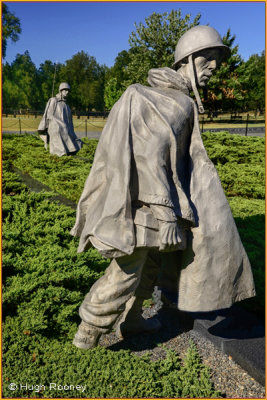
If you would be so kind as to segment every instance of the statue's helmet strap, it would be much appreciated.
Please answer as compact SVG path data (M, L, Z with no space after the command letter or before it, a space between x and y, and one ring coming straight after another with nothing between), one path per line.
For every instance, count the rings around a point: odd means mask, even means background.
M199 95L196 85L196 83L194 69L192 55L190 55L189 58L190 77L192 88L197 102L198 108L198 110L200 114L204 114L205 111Z
M59 91L61 91L65 89L70 90L70 85L68 83L64 82L62 83L61 83L59 87Z
M200 25L192 28L185 32L178 41L175 52L175 61L172 67L176 69L182 61L187 59L191 55L205 49L215 48L219 48L222 53L222 59L228 57L230 54L230 50L228 46L224 45L220 36L218 32L213 28L209 26L204 25Z

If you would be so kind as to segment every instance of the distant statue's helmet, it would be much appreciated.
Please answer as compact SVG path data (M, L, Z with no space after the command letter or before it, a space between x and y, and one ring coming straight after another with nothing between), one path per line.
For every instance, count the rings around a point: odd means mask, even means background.
M218 32L213 28L209 26L203 25L198 25L188 30L178 41L175 52L175 61L173 65L173 68L177 69L181 61L185 60L191 55L205 49L218 48L221 50L222 55L222 59L227 58L230 54L230 48L223 44L222 40Z
M70 85L68 83L64 82L65 83L61 83L59 87L59 91L61 91L65 89L69 90L70 92Z

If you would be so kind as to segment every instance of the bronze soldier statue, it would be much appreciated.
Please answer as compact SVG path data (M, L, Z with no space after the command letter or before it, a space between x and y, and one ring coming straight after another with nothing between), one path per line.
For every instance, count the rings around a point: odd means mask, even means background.
M173 68L150 69L148 76L149 88L139 84L130 85L112 109L99 141L93 164L78 205L76 223L70 233L80 237L78 252L84 251L93 245L104 257L113 258L105 273L91 288L80 308L80 316L82 320L73 342L79 348L88 349L96 346L102 333L108 333L117 323L117 334L123 337L140 332L154 332L162 326L157 319L143 319L142 306L144 299L150 298L157 280L162 259L161 255L166 256L164 269L161 273L161 282L172 290L176 287L178 309L188 311L209 311L230 307L234 302L256 295L249 261L242 244L216 170L206 153L200 134L197 114L204 111L197 88L205 87L214 70L230 53L229 48L224 45L217 31L210 26L196 26L185 33L178 41ZM189 94L193 90L199 109Z
M49 149L50 153L58 156L75 154L82 148L82 141L78 139L74 131L72 116L70 108L66 103L67 97L70 90L70 85L67 83L61 83L59 87L59 93L54 97L50 98L46 106L44 114L38 128L38 131L42 140L44 141L46 150L49 143Z

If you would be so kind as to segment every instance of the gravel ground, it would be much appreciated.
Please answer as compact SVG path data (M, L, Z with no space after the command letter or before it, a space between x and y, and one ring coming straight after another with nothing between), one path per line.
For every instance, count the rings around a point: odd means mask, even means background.
M147 318L157 315L164 327L157 333L150 335L144 335L140 334L126 340L119 340L114 333L101 336L100 345L107 347L111 350L129 349L135 354L141 356L148 352L151 354L151 360L161 359L165 357L165 348L171 349L176 352L181 359L184 357L191 341L195 343L204 364L210 368L212 381L216 390L220 391L223 398L265 398L265 388L262 386L228 356L224 354L209 341L204 338L198 333L192 329L192 320L184 313L180 313L176 310L166 309L156 310L152 307L149 309L145 309L143 315ZM180 315L181 319L176 317Z

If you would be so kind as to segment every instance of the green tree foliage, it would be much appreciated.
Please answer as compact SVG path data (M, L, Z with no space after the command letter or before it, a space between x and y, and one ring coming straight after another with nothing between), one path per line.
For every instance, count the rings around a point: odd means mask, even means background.
M209 110L220 110L233 112L240 110L259 110L261 113L265 107L265 51L260 55L256 54L251 56L246 63L238 53L238 45L234 44L236 37L231 33L229 28L223 39L224 44L230 47L231 51L230 57L222 63L221 67L214 73L209 82L209 89L208 100L204 103Z
M95 58L83 51L77 53L64 63L56 65L55 85L53 95L57 93L59 82L68 81L72 89L69 99L70 104L77 114L84 113L93 110L101 111L105 108L110 109L129 85L138 82L142 84L147 84L147 76L149 69L173 65L174 53L178 39L189 29L199 24L200 13L192 20L189 13L182 18L181 9L162 14L154 13L145 19L144 23L135 24L135 30L130 34L129 41L130 47L129 51L124 50L116 57L114 66L110 69L103 65L99 65ZM205 108L212 110L235 111L239 109L251 109L263 111L265 104L265 53L251 56L247 62L243 61L238 53L238 45L235 45L235 36L228 30L222 41L231 48L231 55L214 74L209 83L209 93L208 98L205 102ZM47 101L52 95L55 69L55 64L47 59L37 70L31 59L28 50L24 54L18 54L10 66L7 62L3 67L3 107L12 109L27 108L38 110L43 110ZM9 12L7 7L3 2L3 56L5 52L7 38L16 41L21 30L19 20Z
M104 92L104 96L105 106L107 110L111 110L111 109L116 102L118 101L121 96L123 92L123 90L118 83L117 78L115 77L113 77L109 79L105 86Z
M229 47L231 51L230 57L221 64L220 68L215 71L209 82L209 86L208 101L205 102L206 107L211 110L216 110L220 109L226 111L240 109L243 101L245 92L240 79L240 74L238 68L243 61L241 57L238 53L238 45L234 44L236 36L231 34L230 30L229 28L223 38L223 43Z
M89 111L93 109L102 110L104 109L104 80L107 67L99 65L94 57L88 55L86 52L82 51L76 54L63 65L60 71L60 76L62 81L66 81L70 83L71 87L70 103L74 107L76 111L85 110Z
M2 90L2 94L3 104L5 108L16 109L20 107L18 106L22 104L24 105L27 101L25 93L21 90L17 83L16 83L11 79L8 78L7 75L10 75L10 67L8 64L4 64L2 68L3 76Z
M191 15L187 13L183 19L181 9L177 10L173 10L169 13L166 12L161 14L155 12L145 19L145 23L135 24L136 30L130 34L129 41L130 46L129 57L130 59L127 68L128 79L124 84L125 87L132 83L138 82L145 85L149 69L168 66L169 67L174 63L174 53L177 42L182 35L189 29L199 24L200 13L191 21Z
M18 54L10 66L7 62L3 67L3 104L5 108L28 108L41 111L50 97L57 94L60 82L65 81L69 82L71 86L71 93L69 101L72 108L79 113L79 111L100 110L104 110L104 89L105 75L107 71L107 67L99 65L94 58L83 51L75 55L64 64L57 63L47 60L37 69L31 59L29 52L26 50L24 54Z
M115 77L117 79L118 83L122 82L127 79L128 76L127 67L130 61L130 51L122 50L117 56L113 67L111 67L107 74L107 78Z
M7 44L8 39L11 39L12 43L18 41L21 30L20 20L15 15L10 12L6 4L2 2L2 58L5 58L6 54Z
M115 60L114 66L110 68L107 72L105 82L106 80L104 94L105 107L110 110L114 104L120 97L123 92L125 87L124 88L123 82L127 80L128 76L127 67L130 60L130 52L124 50L119 53Z
M256 54L252 55L248 60L239 67L238 71L241 77L241 84L243 89L245 93L244 98L244 106L246 110L252 110L259 111L262 113L265 107L265 50L260 55Z
M60 73L62 68L62 64L58 63L53 63L49 60L47 60L40 65L38 72L38 79L40 84L41 90L41 100L42 98L41 108L44 108L46 103L49 98L56 95L58 91L59 85L61 82L60 77Z
M18 54L10 66L7 62L3 69L3 103L5 107L29 108L38 109L40 106L41 93L39 87L38 73L35 65L32 61L29 52L27 51L23 54Z

